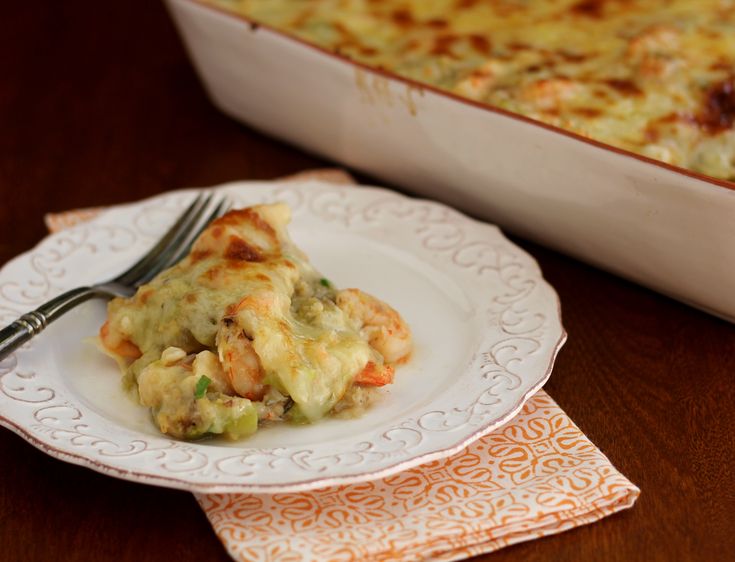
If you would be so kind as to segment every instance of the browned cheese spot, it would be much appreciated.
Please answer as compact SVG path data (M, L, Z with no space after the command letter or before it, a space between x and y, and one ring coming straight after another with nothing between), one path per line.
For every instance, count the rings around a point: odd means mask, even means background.
M154 289L148 289L143 291L138 295L141 303L146 304L150 298L154 293Z
M478 34L473 34L469 36L470 43L475 51L483 55L489 56L491 52L491 45L490 40L486 37L482 35Z
M575 63L580 63L585 61L590 55L585 54L573 53L565 50L561 50L556 52L557 55L563 59L568 62Z
M436 55L443 55L453 57L455 56L451 49L452 45L459 39L456 35L448 34L443 34L436 38L431 50L431 54Z
M527 50L533 49L529 44L521 42L514 41L507 44L507 48L512 51L515 52Z
M598 117L602 114L601 110L595 108L583 107L579 107L572 109L573 113L588 118L593 118Z
M222 277L223 273L223 269L219 266L214 266L205 271L202 276L207 280L215 284L218 278Z
M213 252L210 250L199 250L193 251L190 255L190 260L193 265L198 262L211 256ZM218 238L221 234L221 228L219 233ZM214 236L214 231L213 234Z
M414 26L415 21L409 9L400 9L392 12L391 16L394 23L398 26L402 28L408 28Z
M417 38L412 38L407 41L403 47L403 51L408 53L417 49L421 46L421 42L416 39Z
M449 25L446 19L439 18L433 18L426 21L425 24L428 27L434 29L446 29Z
M710 65L710 70L715 70L735 72L735 65L730 62L731 61L725 60L718 60Z
M658 142L661 134L656 125L652 124L646 127L644 131L644 137L647 142L652 143Z
M735 75L713 86L705 93L705 104L704 109L697 119L699 125L709 133L714 134L720 133L728 129L732 128L735 121Z
M576 15L593 18L599 18L603 16L605 0L582 0L571 6L571 12Z
M260 262L264 260L264 257L258 248L249 244L244 240L236 236L230 236L229 242L225 252L224 257L229 260L252 262Z
M642 91L635 83L630 80L618 79L610 79L603 82L606 83L605 84L621 93L621 94L634 96L642 95Z
M234 318L237 314L239 310L241 300L240 302L231 304L226 307L223 319L223 323L228 326L232 326L234 323Z

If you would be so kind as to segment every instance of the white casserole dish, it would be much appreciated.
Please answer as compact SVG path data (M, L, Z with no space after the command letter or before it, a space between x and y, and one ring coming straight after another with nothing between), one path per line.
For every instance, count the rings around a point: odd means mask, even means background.
M735 321L735 183L713 179L602 144L367 67L278 32L190 0L167 0L169 8L213 103L225 113L253 127L345 165L405 187L412 192L444 201L476 216L491 220L509 231L564 252L731 321Z

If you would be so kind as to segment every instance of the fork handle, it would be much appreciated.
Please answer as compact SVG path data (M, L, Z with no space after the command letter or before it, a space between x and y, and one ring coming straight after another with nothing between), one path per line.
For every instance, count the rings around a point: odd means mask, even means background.
M47 325L81 303L99 294L92 287L80 287L61 294L40 306L36 309L25 314L0 331L0 361L45 329Z

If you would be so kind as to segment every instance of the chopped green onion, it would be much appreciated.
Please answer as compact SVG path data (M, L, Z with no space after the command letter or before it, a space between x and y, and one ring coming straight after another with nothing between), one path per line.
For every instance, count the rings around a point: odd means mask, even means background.
M329 280L325 278L321 278L320 280L320 284L325 287L328 288L332 287L331 286L331 284Z
M200 399L204 397L208 387L212 381L206 375L202 375L199 379L196 384L195 391L195 398Z

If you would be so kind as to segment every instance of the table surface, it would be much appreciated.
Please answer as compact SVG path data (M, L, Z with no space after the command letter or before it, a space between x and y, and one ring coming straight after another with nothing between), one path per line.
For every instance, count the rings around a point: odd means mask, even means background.
M233 122L211 107L161 3L133 0L125 2L7 2L0 23L0 195L0 264L30 248L46 234L42 220L44 212L130 201L184 186L206 186L230 180L274 178L306 169L333 165ZM731 376L735 354L735 326L526 241L516 240L535 257L560 295L568 338L546 390L623 473L643 490L635 508L560 535L507 548L477 560L546 560L727 560L735 554L735 391ZM0 428L0 561L76 560L225 560L229 559L191 494L118 480L50 458L9 431Z

